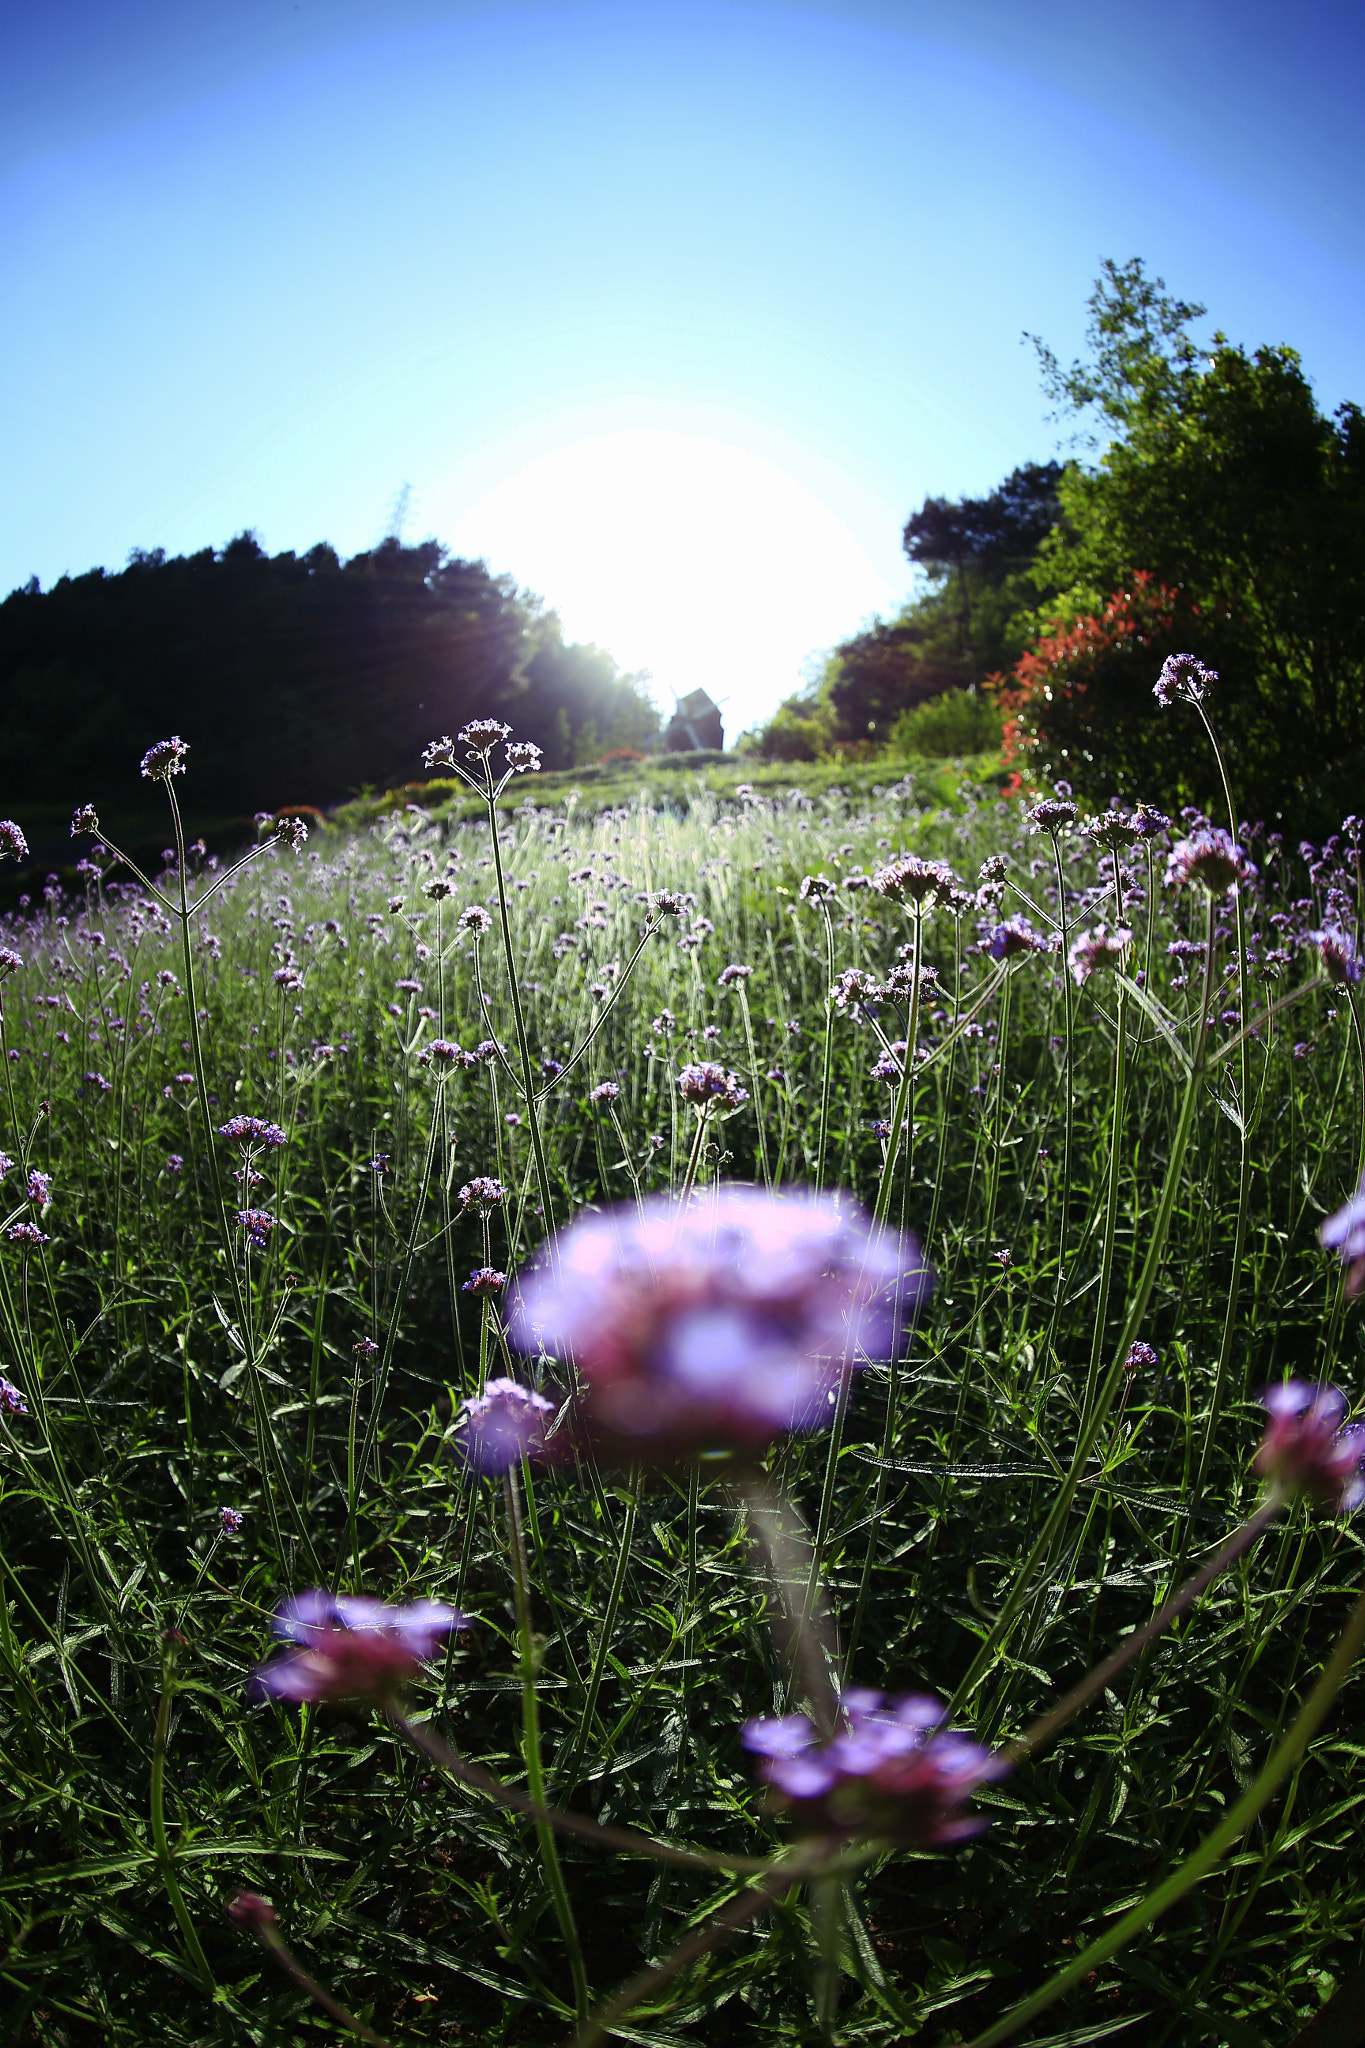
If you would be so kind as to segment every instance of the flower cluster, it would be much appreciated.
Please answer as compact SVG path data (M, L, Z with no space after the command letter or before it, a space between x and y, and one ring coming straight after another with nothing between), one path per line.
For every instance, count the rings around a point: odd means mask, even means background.
M508 767L513 773L539 772L544 751L532 742L510 743L505 750L505 759Z
M184 761L189 745L174 734L171 738L155 743L142 758L140 766L143 778L168 780L171 776L184 772Z
M95 805L85 804L76 810L71 821L70 836L73 837L98 834L100 827Z
M1350 936L1345 932L1335 929L1324 929L1308 934L1309 941L1317 947L1322 968L1327 979L1339 986L1354 986L1360 982L1365 967Z
M1326 1504L1344 1512L1357 1506L1365 1497L1365 1426L1343 1427L1347 1411L1346 1397L1337 1388L1291 1380L1265 1388L1260 1398L1271 1418L1253 1463L1255 1471L1291 1489L1304 1488Z
M749 1721L740 1734L745 1747L764 1758L759 1772L805 1830L871 1838L909 1847L943 1847L982 1832L988 1822L961 1811L963 1801L981 1784L1008 1776L1009 1764L962 1733L944 1729L943 1702L926 1695L891 1699L862 1688L846 1692L840 1705L845 1727L824 1743L804 1714Z
M477 1064L475 1055L452 1041L438 1038L433 1040L417 1055L419 1062L427 1066L438 1075L448 1075L458 1068L469 1070Z
M718 1100L727 1108L736 1108L749 1099L735 1074L712 1061L686 1064L679 1072L677 1082L680 1095L688 1103L699 1106Z
M1056 836L1075 823L1078 816L1077 804L1067 799L1043 799L1032 807L1026 815L1036 829Z
M822 873L805 875L799 885L798 894L800 900L818 905L827 903L837 897L838 891L835 883Z
M462 1212L472 1211L485 1217L505 1201L507 1191L503 1183L494 1176L478 1176L459 1189L457 1198Z
M548 1349L572 1356L587 1394L586 1417L592 1430L637 1457L725 1447L755 1451L783 1431L812 1429L827 1421L836 1390L863 1357L884 1357L899 1339L898 1323L911 1313L931 1283L913 1239L874 1235L860 1213L827 1197L811 1199L729 1187L681 1212L667 1196L576 1224L561 1241L558 1272L542 1271L525 1287L513 1318L514 1339L522 1350Z
M1079 933L1068 954L1068 965L1076 983L1083 984L1094 972L1117 969L1127 948L1132 942L1133 934L1128 928L1120 927L1110 932L1102 923Z
M277 1149L287 1143L287 1133L277 1124L255 1116L237 1115L218 1128L219 1135L239 1143L245 1148ZM194 1080L192 1075L176 1076L177 1081L189 1084Z
M1034 929L1021 914L1016 914L993 928L984 943L989 954L997 960L1013 958L1048 950L1048 941Z
M25 836L18 824L11 820L0 820L0 859L12 858L17 861L28 858L29 849Z
M450 1631L467 1626L466 1617L443 1604L427 1601L399 1609L362 1596L335 1596L316 1588L286 1600L274 1617L274 1631L289 1647L256 1667L251 1688L258 1698L319 1702L355 1701L383 1704L433 1656L437 1645Z
M504 1474L525 1456L543 1454L545 1422L555 1411L553 1402L510 1378L489 1379L481 1396L464 1399L462 1407L466 1425L465 1453L473 1468L486 1476Z
M875 871L872 877L872 888L889 900L927 910L936 901L946 898L956 885L951 869L945 863L926 860L907 852Z
M1169 886L1185 886L1198 881L1213 897L1225 894L1234 886L1254 879L1257 871L1240 845L1221 827L1205 827L1177 844L1167 858L1167 881Z
M7 1416L20 1416L28 1413L27 1403L21 1390L4 1375L0 1375L0 1412Z
M241 1511L225 1504L219 1511L219 1519L221 1532L228 1535L237 1533L242 1529L244 1517Z
M471 721L458 733L458 742L467 749L467 758L473 759L486 758L499 743L509 740L513 728L503 722L491 719Z
M471 1271L469 1278L462 1284L461 1291L470 1293L477 1298L486 1298L499 1294L506 1283L506 1274L491 1267L481 1267Z
M753 975L753 966L737 963L729 963L718 976L718 986L722 988L743 982Z
M1185 652L1166 658L1153 691L1159 704L1166 708L1178 700L1197 705L1203 703L1207 690L1218 681L1218 673L1207 668L1195 657Z
M621 1092L618 1083L608 1080L595 1085L589 1092L588 1101L594 1104L617 1102Z
M253 1249L262 1250L267 1249L270 1233L277 1221L271 1212L256 1208L247 1208L237 1212L236 1221L245 1234L248 1243Z

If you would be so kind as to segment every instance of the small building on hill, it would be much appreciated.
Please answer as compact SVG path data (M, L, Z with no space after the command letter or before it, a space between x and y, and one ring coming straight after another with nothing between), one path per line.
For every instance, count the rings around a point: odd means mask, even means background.
M721 712L704 689L698 688L679 700L664 734L664 751L722 750L724 745Z

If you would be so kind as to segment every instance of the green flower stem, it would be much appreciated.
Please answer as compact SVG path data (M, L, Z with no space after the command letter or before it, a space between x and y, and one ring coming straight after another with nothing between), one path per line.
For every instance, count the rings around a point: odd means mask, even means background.
M1121 980L1118 989L1111 1129L1100 1270L1100 1283L1094 1310L1092 1345L1081 1416L1087 1415L1094 1400L1102 1358L1112 1278L1117 1230L1126 1088L1126 993Z
M764 1111L760 1093L760 1081L751 1016L742 979L737 985L749 1062L750 1081L757 1133L761 1170L765 1186L771 1189L772 1177L766 1138Z
M834 940L832 920L827 904L822 897L820 904L826 942L827 981L824 1001L825 1021L823 1040L820 1116L815 1179L815 1192L823 1192L825 1179L832 1079L832 1040L834 1017L834 1006L832 992L834 977Z
M1032 1594L1034 1577L1062 1529L1087 1464L1121 1382L1128 1349L1138 1334L1155 1284L1169 1234L1205 1066L1205 1043L1213 977L1213 931L1216 907L1210 897L1205 979L1195 1047L1156 1214L1151 1225L1146 1254L1110 1369L1087 1420L1083 1422L1070 1465L1040 1531L990 1629L959 1684L949 1706L949 1719L962 1713L1009 1634L1021 1610Z
M630 1559L637 1517L640 1476L638 1468L633 1468L628 1478L627 1508L612 1581L599 1635L587 1692L561 1777L561 1797L566 1801L571 1798L577 1783L576 1773L594 1720Z
M1249 1788L1194 1853L1150 1894L1044 1986L974 2040L970 2048L997 2048L1124 1946L1187 1893L1240 1838L1296 1766L1322 1722L1365 1641L1365 1594L1361 1596L1329 1660L1298 1716Z
M508 1540L513 1570L517 1610L523 1705L523 1743L528 1792L535 1805L542 1808L545 1803L537 1692L537 1654L533 1636L527 1566L516 1470L510 1466L504 1479ZM589 2000L588 1985L578 1933L551 1826L543 1819L537 1819L536 1826L542 1866L570 1963L576 2009L580 2021L586 2018Z
M489 759L484 756L485 788L484 793L487 809L508 985L522 1070L522 1082L527 1118L541 1199L546 1237L553 1243L555 1229L553 1208L537 1093L535 1087L530 1050L516 969L496 806L496 794Z
M150 1815L157 1866L194 1970L204 1991L212 1995L215 1989L214 1979L180 1887L167 1835L164 1811L164 1768L173 1686L169 1669L165 1673L155 1729L150 1788Z
M685 1205L695 1182L700 1163L704 1140L708 1124L708 1106L704 1104L696 1106L697 1130L692 1145L683 1183L678 1199L680 1207Z

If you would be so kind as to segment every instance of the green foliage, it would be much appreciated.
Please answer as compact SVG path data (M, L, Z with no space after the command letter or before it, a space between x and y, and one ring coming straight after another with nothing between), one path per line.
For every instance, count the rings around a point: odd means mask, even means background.
M0 604L0 688L6 707L4 748L0 752L0 809L68 803L73 786L113 811L122 778L111 778L110 761L193 722L197 787L207 812L247 817L258 807L335 803L360 787L394 782L407 772L426 738L480 716L507 717L545 750L548 766L569 766L609 746L641 744L658 731L658 713L640 686L597 647L565 644L557 617L483 564L452 559L434 542L408 547L393 539L342 564L330 547L267 556L248 533L224 549L178 558L137 552L125 572L64 578L45 594L31 585Z
M993 751L1001 747L1002 717L992 696L976 690L960 689L946 692L901 714L891 732L891 750L903 756L953 758Z
M1185 646L1221 674L1211 707L1248 813L1304 824L1328 821L1349 797L1365 751L1365 419L1353 404L1324 417L1294 350L1267 346L1250 353L1217 335L1202 349L1188 331L1203 309L1174 299L1136 263L1106 266L1091 302L1088 358L1065 371L1042 349L1045 381L1064 411L1096 410L1107 444L1095 465L1070 465L1060 482L1061 520L1039 554L1038 574L1070 595L1070 616L1093 611L1142 571L1172 594L1172 624L1150 667L1119 661L1088 672L1083 698L1059 693L1036 707L1034 755L1042 770L1065 757L1070 779L1098 796L1135 788L1156 753L1170 758L1180 786L1197 800L1210 794L1203 736L1191 720L1175 742L1150 694L1162 654Z
M495 931L476 970L454 915L491 892L488 831L403 809L291 856L273 847L189 926L212 1103L184 1084L191 1015L176 935L149 891L111 883L2 927L26 965L4 984L3 1147L54 1176L39 1252L0 1240L0 1366L25 1386L30 1414L3 1423L0 1750L8 1807L1 1893L9 2029L30 2048L213 2048L334 2041L336 2028L222 1916L242 1883L271 1897L303 1963L376 2027L408 2042L536 2045L568 2037L568 1975L531 1829L414 1758L380 1714L251 1706L243 1689L284 1589L334 1577L390 1598L457 1597L477 1621L412 1693L442 1736L513 1783L523 1771L506 1555L495 1490L462 1471L454 1407L479 1374L479 1307L458 1284L488 1254L513 1274L535 1257L541 1230L522 1106L498 1066L436 1083L416 1057L431 1035L513 1040L508 969ZM1200 906L1164 894L1143 848L1128 895L1147 1007L1028 958L994 992L971 926L935 912L925 945L942 987L908 1109L914 1137L893 1210L924 1238L939 1284L903 1361L859 1374L831 1484L824 1581L857 1682L948 1693L966 1672L1048 1513L1149 1240L1199 1010L1198 977L1166 945L1204 932ZM761 1117L776 1179L809 1180L817 1154L827 983L823 919L797 895L805 872L856 880L901 846L949 860L970 881L987 854L1009 861L1001 904L1049 923L1051 851L991 786L871 781L877 769L750 770L750 795L708 796L718 764L677 773L685 814L665 779L519 785L501 834L516 973L535 1050L563 1057L640 936L639 889L693 890L696 928L651 939L590 1055L546 1100L555 1220L679 1183L690 1133L672 1079L704 1032L752 1093L705 1153L704 1178L754 1179ZM962 1716L1003 1740L1126 1633L1253 1503L1258 1388L1287 1370L1361 1385L1362 1327L1315 1229L1354 1184L1365 1087L1347 994L1313 988L1306 955L1251 995L1300 994L1203 1088L1143 1336L1161 1353L1110 1416L1008 1646ZM1159 1881L1227 1811L1321 1667L1361 1573L1361 1531L1301 1504L1144 1661L983 1803L994 1825L969 1846L877 1861L838 1959L842 2044L969 2039ZM638 1474L567 1460L535 1474L531 1541L541 1712L552 1792L586 1813L732 1852L767 1852L788 1827L759 1797L735 1728L786 1695L767 1622L775 1603L725 1465ZM1244 1848L1044 2024L1049 2039L1121 2026L1148 2042L1286 2040L1356 1962L1360 1890L1358 1678ZM662 1990L622 2038L732 2048L816 2042L805 1902L793 1898ZM567 1837L560 1850L599 1993L686 1934L734 1892L722 1878L605 1855ZM896 1018L833 1017L828 1180L870 1202L888 1093L868 1070ZM205 1131L235 1110L274 1117L288 1133L261 1198L279 1219L263 1256L218 1233ZM1248 944L1269 973L1273 949L1360 899L1355 857L1305 870L1263 839ZM833 913L834 965L887 973L909 927L882 898L842 888ZM1081 839L1063 850L1068 925L1103 913L1111 868ZM825 1437L768 1460L813 1526L826 1491ZM492 1170L514 1191L485 1240L453 1190ZM161 1861L148 1807L160 1693L172 1692ZM354 1541L345 1528L352 1422L376 1435ZM380 1391L352 1346L393 1330L393 1372ZM747 962L753 1050L720 971ZM620 1134L588 1100L602 1078L618 1080ZM1215 936L1214 983L1236 986L1230 926ZM219 1988L203 1991L170 1880ZM1113 1123L1117 1032L1126 1044L1125 1113ZM292 959L305 987L281 995L272 971ZM1066 1100L1075 1110L1071 1175L1062 1174ZM245 1512L241 1536L220 1534L222 1504ZM1113 1289L1103 1279L1112 1193Z
M770 759L813 759L834 743L886 744L900 715L949 691L975 689L987 675L1009 664L1026 644L1030 610L1040 600L1036 555L1057 514L1060 465L1023 465L985 498L953 501L931 496L907 523L903 538L906 555L924 577L926 587L892 619L877 619L833 649L811 691L788 700L756 738L756 749Z

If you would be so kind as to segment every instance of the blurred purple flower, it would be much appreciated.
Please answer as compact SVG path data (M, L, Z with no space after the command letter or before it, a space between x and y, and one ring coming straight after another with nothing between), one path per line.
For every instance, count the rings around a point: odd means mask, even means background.
M620 1099L620 1086L613 1081L608 1080L598 1084L589 1091L588 1100L592 1103L610 1103Z
M880 894L897 903L911 903L926 909L956 886L952 870L945 863L925 860L906 852L873 873L872 886Z
M182 1171L184 1164L183 1156L176 1153L170 1153L165 1162L167 1171L176 1174Z
M960 1809L978 1785L1008 1776L1010 1764L960 1732L943 1729L944 1705L929 1695L888 1699L873 1690L850 1689L841 1701L845 1727L823 1744L805 1715L748 1721L740 1733L745 1747L763 1757L758 1773L793 1811L803 1830L866 1837L914 1847L946 1846L980 1833L989 1823Z
M270 1233L276 1220L271 1212L261 1209L249 1208L237 1212L236 1221L245 1234L249 1245L254 1249L263 1250L267 1248Z
M0 820L0 860L9 857L17 861L28 858L29 849L27 841L20 827L12 820Z
M242 1528L244 1517L240 1511L230 1506L224 1505L219 1512L219 1520L222 1533L228 1535L237 1533Z
M1124 1363L1124 1372L1131 1374L1144 1370L1155 1371L1160 1365L1159 1355L1151 1345L1140 1339L1131 1344Z
M429 1600L399 1609L363 1596L335 1596L317 1588L287 1599L275 1614L274 1632L291 1646L257 1667L250 1685L254 1696L313 1702L338 1701L384 1703L433 1656L437 1644L449 1631L467 1626L467 1618L454 1609Z
M40 1207L46 1205L51 1199L52 1176L37 1169L30 1169L25 1192L28 1201Z
M1237 842L1221 827L1208 827L1177 843L1167 858L1167 881L1169 886L1185 886L1197 881L1214 896L1223 895L1236 885L1254 879L1258 871Z
M514 1340L524 1352L544 1347L572 1356L587 1393L588 1426L633 1456L664 1457L725 1446L753 1452L785 1431L815 1429L828 1421L836 1391L862 1358L885 1358L899 1340L896 1304L902 1317L913 1310L932 1284L916 1243L890 1232L876 1239L862 1213L836 1200L731 1188L697 1201L684 1213L666 1196L579 1223L561 1240L558 1272L542 1271L525 1286L513 1317Z
M1337 1387L1291 1380L1267 1387L1260 1397L1270 1416L1265 1435L1253 1461L1254 1470L1290 1489L1305 1488L1321 1501L1342 1511L1353 1509L1365 1498L1365 1479L1360 1470L1365 1461L1365 1427L1343 1427L1347 1409L1346 1398Z
M7 1234L10 1242L16 1242L27 1248L35 1248L49 1241L48 1235L44 1233L34 1224L24 1220L10 1228Z
M1075 981L1082 985L1094 972L1117 968L1133 936L1131 930L1120 926L1111 933L1101 924L1079 933L1068 954L1068 964Z
M1317 946L1324 974L1334 984L1354 986L1360 982L1365 965L1357 953L1351 937L1345 932L1335 929L1324 929L1308 934L1309 941Z
M1016 914L993 928L986 943L987 951L997 960L1019 957L1030 953L1048 951L1048 941L1039 934L1021 914Z
M27 1403L21 1390L5 1376L0 1375L0 1412L7 1416L16 1416L28 1414Z
M1077 804L1068 800L1043 799L1032 807L1027 814L1028 820L1039 830L1056 835L1075 822L1078 815Z
M504 1202L506 1195L506 1189L503 1183L494 1176L478 1176L459 1189L457 1198L463 1211L473 1210L484 1217Z
M680 1070L677 1079L679 1092L685 1101L697 1107L718 1099L728 1108L736 1108L749 1099L748 1092L741 1087L736 1074L711 1061L687 1064Z
M1354 1195L1336 1212L1323 1223L1319 1230L1319 1241L1325 1248L1336 1251L1346 1269L1345 1287L1348 1298L1357 1295L1365 1284L1365 1175Z
M472 1467L484 1476L501 1475L519 1463L523 1456L543 1454L545 1421L555 1413L554 1403L510 1378L497 1378L487 1381L482 1395L462 1401L467 1430L462 1445Z

